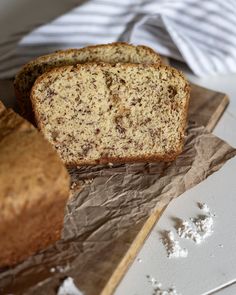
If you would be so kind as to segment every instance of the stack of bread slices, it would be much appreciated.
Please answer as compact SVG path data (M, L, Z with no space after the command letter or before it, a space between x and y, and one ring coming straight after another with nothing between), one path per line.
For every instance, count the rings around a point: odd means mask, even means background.
M24 66L15 79L15 90L24 116L34 121L45 137L55 148L63 161L67 166L90 165L100 163L118 162L151 161L161 160L168 161L173 160L182 151L186 124L189 95L189 85L181 73L175 69L162 64L160 56L151 49L144 46L135 46L124 43L115 43L111 44L92 46L81 49L74 49L61 51L38 58Z

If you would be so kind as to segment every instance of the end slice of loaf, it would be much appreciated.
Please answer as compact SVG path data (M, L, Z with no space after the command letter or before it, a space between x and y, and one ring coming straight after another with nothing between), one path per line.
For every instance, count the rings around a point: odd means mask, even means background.
M59 66L74 65L78 63L95 62L120 63L161 63L161 59L159 55L149 47L143 46L135 46L127 43L119 42L99 45L94 46L90 46L80 49L71 49L60 51L47 55L39 57L25 65L17 75L15 79L14 85L16 96L18 100L22 115L31 121L33 121L32 112L32 108L30 102L30 92L33 85L38 76L39 76L45 72Z
M32 89L31 98L38 126L46 137L54 146L65 163L70 166L76 165L117 162L162 160L167 161L173 160L182 151L189 98L189 85L180 72L170 67L154 65L132 64L84 64L86 65L68 66L55 69L39 77Z
M6 109L0 101L0 234L1 238L0 247L0 267L12 265L21 261L29 256L53 243L60 238L63 225L64 211L69 194L70 177L60 158L52 147L34 127L10 109Z

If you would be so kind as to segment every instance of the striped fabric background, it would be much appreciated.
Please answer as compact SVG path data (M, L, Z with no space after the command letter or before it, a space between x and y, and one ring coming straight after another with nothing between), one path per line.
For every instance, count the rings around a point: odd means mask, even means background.
M107 43L115 41L125 41L137 44L144 44L152 47L161 54L186 62L195 74L201 76L236 72L236 0L115 0L89 0L85 1L77 1L83 3L49 23L37 28L24 36L24 28L19 28L20 42L16 43L15 35L10 37L6 42L0 42L0 78L12 78L22 65L35 57L60 49L80 47L98 43Z

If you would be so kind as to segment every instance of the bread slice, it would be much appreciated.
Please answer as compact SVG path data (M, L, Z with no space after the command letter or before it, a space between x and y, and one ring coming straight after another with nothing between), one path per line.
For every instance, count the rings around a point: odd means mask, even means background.
M173 160L182 151L189 98L189 85L180 72L168 66L136 64L98 64L93 63L87 64L57 68L44 74L36 80L31 93L31 98L38 127L44 135L54 146L65 163L69 166L100 163L161 160L168 161Z
M70 179L66 169L55 151L51 146L33 126L10 109L6 109L0 101L0 234L1 238L0 247L0 267L12 265L20 261L53 243L60 238L61 231L63 226L64 210L69 194Z
M124 63L161 63L161 59L159 55L150 48L145 46L136 46L121 42L116 42L116 43L91 46L80 49L71 49L60 51L47 55L39 57L25 65L17 75L14 84L15 91L19 104L22 115L31 121L33 121L32 112L32 107L30 101L30 91L37 77L47 71L59 66L72 65L79 63L91 62Z

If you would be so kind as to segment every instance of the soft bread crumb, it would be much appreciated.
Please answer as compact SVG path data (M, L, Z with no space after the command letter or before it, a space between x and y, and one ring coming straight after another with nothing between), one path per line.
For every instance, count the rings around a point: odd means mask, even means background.
M124 42L116 42L109 44L103 44L77 49L70 49L58 51L44 56L39 57L25 65L17 75L14 84L15 91L22 115L31 121L34 121L32 112L32 108L30 100L30 91L35 81L39 76L47 71L57 67L69 65L75 65L79 63L93 62L122 63L143 63L148 64L153 63L160 64L161 60L160 56L150 48L142 45L135 46Z
M157 160L172 160L182 151L189 94L189 85L178 71L166 66L135 64L119 64L115 65L105 64L87 64L82 65L62 67L42 75L36 82L32 92L32 100L38 125L45 136L54 146L65 163L75 165L116 162L123 161L152 159Z

